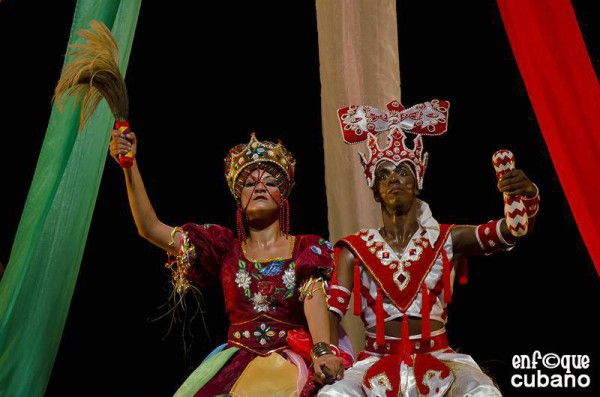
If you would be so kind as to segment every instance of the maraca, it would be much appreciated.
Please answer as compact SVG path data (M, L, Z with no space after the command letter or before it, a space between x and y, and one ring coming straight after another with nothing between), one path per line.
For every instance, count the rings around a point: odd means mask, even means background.
M526 208L520 195L511 196L504 192L504 210L506 223L512 235L518 237L526 235L528 228L528 218ZM504 174L515 169L515 159L513 153L508 150L503 149L494 153L492 160L493 164L498 180L500 180Z

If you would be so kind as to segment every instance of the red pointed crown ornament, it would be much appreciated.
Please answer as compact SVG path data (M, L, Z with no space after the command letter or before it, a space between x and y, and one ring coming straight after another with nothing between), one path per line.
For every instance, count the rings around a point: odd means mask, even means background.
M366 140L369 151L369 157L359 152L359 158L364 170L368 185L372 188L375 181L375 171L379 163L383 161L389 161L397 166L403 162L411 163L419 189L423 188L423 178L427 166L428 154L423 151L422 135L436 136L444 134L447 130L447 121L450 102L435 100L419 104L406 109L397 101L390 102L387 106L387 110L382 110L369 106L351 106L339 109L338 114L341 125L344 141L348 144L356 144ZM379 146L376 135L388 131L388 144L383 148ZM416 134L412 148L406 146L406 133Z

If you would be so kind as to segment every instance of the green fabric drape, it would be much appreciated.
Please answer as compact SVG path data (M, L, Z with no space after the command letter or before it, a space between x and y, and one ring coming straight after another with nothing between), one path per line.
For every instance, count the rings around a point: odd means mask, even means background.
M0 283L0 397L24 396L33 397L44 395L62 335L81 261L106 158L111 126L114 120L105 102L103 102L81 132L78 132L79 110L66 110L62 113L53 107L37 166L17 232L6 271ZM82 40L75 34L79 29L88 29L90 20L95 19L103 22L111 29L117 40L121 53L120 68L124 75L127 66L140 7L142 0L79 0L76 5L69 43L73 44Z
M191 397L218 373L223 367L240 348L234 347L230 347L223 350L208 358L204 361L189 376L176 392L173 397Z

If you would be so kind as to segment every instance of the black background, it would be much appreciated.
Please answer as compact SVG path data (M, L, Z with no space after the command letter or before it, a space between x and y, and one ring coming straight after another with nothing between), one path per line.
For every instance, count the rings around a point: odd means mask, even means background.
M542 137L504 31L495 2L398 1L402 104L409 106L435 97L452 102L447 135L425 140L431 156L422 197L428 201L438 221L449 223L478 223L502 216L502 197L496 190L491 154L503 147L514 151L518 165L540 186L542 201L535 235L520 243L512 252L470 260L470 284L457 288L448 326L452 346L471 355L494 376L506 396L561 395L598 395L600 354L594 325L600 288L598 277L579 234ZM232 145L249 140L249 131L257 131L260 139L282 139L298 160L297 185L292 197L292 231L328 235L321 130L318 49L314 2L199 3L146 1L142 7L126 79L130 93L132 127L140 139L138 158L150 197L161 220L174 225L188 221L218 223L232 227L235 208L223 179L223 158ZM180 326L167 335L169 320L149 321L163 315L167 291L163 252L139 238L129 212L121 171L109 157L67 323L46 396L79 394L129 396L170 396L187 375L215 345L224 341L227 324L219 286L204 291L211 341L205 335L200 320L192 323L195 337L191 352L184 358ZM50 113L50 100L62 65L75 1L25 3L9 0L0 5L0 68L2 155L0 159L2 205L0 209L0 261L6 263L37 160ZM513 354L531 354L535 349L545 353L590 355L592 388L571 390L517 389L510 386L510 376L518 372L510 365ZM572 1L591 57L598 72L599 46L590 1Z

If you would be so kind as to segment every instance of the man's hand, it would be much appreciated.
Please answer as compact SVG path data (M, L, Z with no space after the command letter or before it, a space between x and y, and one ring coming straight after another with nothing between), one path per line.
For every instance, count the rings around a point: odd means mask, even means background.
M511 196L521 195L527 198L532 198L536 196L537 192L537 188L529 179L522 170L518 169L510 171L503 175L503 176L498 183L498 188L502 193L506 193Z

